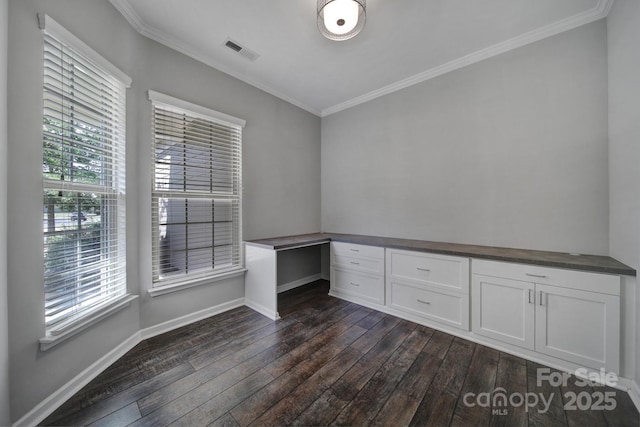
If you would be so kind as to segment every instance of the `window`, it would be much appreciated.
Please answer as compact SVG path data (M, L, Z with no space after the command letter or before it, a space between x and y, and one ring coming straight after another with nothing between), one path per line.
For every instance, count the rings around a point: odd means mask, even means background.
M131 81L101 57L49 18L38 17L47 21L44 30L43 180L43 204L45 324L48 337L58 335L76 326L79 320L104 311L126 294L125 213L125 91Z
M154 166L152 198L153 254L153 280L156 287L213 277L243 270L241 248L241 143L244 121L239 119L155 92L150 91L149 96L153 106L153 150Z

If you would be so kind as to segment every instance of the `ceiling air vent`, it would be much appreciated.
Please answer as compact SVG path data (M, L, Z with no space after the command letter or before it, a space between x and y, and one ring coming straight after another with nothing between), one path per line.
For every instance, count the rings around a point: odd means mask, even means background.
M258 54L250 50L243 46L239 43L228 38L224 41L224 46L232 50L242 56L251 61L255 61L259 56Z
M227 47L237 52L240 52L242 49L242 47L235 43L230 40L227 40L225 44Z

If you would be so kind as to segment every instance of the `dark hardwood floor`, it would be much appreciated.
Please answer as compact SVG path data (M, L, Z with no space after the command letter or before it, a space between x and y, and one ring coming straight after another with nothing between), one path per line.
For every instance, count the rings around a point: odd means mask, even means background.
M142 342L81 390L46 420L44 425L155 426L171 425L190 426L303 425L540 426L639 426L639 415L627 394L616 389L580 384L573 377L565 384L537 383L537 372L542 366L426 327L328 296L328 282L320 281L280 295L281 320L274 322L244 306ZM571 405L590 407L601 397L608 397L601 405L614 410L571 410ZM500 403L500 394L507 398L506 406ZM531 403L528 410L521 399Z

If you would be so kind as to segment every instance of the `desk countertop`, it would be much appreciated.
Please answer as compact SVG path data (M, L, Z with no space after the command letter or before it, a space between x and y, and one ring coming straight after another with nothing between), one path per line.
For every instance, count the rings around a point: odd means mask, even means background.
M330 233L315 233L301 235L277 237L244 242L247 244L262 247L279 251L326 243L333 241L384 247L459 256L529 264L621 275L636 276L636 270L608 256L579 254L497 247L405 239L372 236Z

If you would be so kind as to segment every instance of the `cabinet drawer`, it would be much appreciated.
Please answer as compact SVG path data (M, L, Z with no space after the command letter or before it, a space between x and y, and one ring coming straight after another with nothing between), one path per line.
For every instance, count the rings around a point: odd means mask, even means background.
M474 274L478 274L536 283L614 295L620 295L620 276L556 268L533 265L473 259L472 264L472 269Z
M343 255L333 254L332 265L370 273L384 275L384 263L382 259L364 258L359 258Z
M422 287L394 282L388 283L389 289L388 306L411 314L430 319L468 330L469 326L469 308L468 295L457 294L444 291L425 289Z
M465 258L398 250L387 250L387 270L388 274L391 278L405 281L408 280L418 283L439 287L452 290L466 294L469 292L469 260Z
M384 259L384 248L382 247L371 246L354 244L341 242L331 242L331 247L335 255L361 258L362 257Z
M362 274L353 271L343 270L339 268L332 268L331 288L339 293L355 296L378 304L384 305L384 277Z

